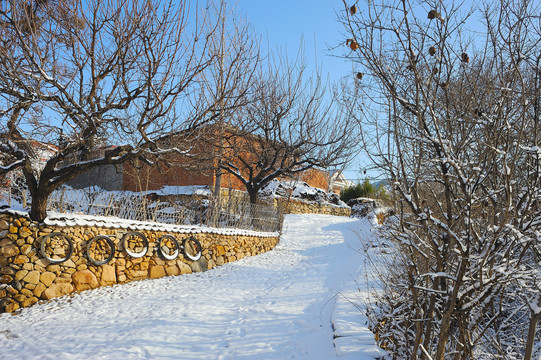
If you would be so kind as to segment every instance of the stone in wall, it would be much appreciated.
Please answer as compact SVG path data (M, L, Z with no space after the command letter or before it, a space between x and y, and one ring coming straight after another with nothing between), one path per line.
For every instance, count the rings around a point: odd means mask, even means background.
M75 289L73 285L67 282L63 283L56 283L52 285L46 289L42 292L41 297L42 299L47 300L51 299L72 293Z
M192 271L195 272L199 272L206 271L208 270L208 266L207 262L205 258L200 258L199 260L192 262L191 267Z
M80 270L73 273L72 277L72 282L76 291L80 291L97 288L99 285L97 278L95 274L89 270Z
M100 285L103 286L111 285L117 283L117 279L115 267L110 265L102 265L102 270L101 274Z

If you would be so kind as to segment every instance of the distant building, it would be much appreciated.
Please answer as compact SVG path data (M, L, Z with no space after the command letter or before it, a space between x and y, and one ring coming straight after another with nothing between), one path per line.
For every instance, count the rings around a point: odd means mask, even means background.
M339 195L344 188L355 185L352 181L346 179L342 171L337 169L329 171L329 191L333 192Z

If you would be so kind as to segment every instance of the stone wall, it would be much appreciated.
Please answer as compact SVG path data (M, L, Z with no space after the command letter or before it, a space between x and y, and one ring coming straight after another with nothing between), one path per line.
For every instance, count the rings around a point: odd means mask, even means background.
M137 230L145 235L149 243L149 249L145 256L138 258L132 257L122 250L119 243L122 235L131 230L89 226L49 226L32 222L27 217L4 213L0 215L0 312L9 312L32 305L41 300L46 300L79 291L137 280L177 275L202 271L249 256L260 254L273 248L280 241L277 233L271 236L255 235L225 235L211 232L185 233L178 233L150 230ZM166 234L174 236L179 242L185 237L196 236L202 247L202 257L194 262L181 253L175 260L168 260L158 254L156 243L157 239ZM52 232L61 232L71 238L74 245L73 255L67 260L60 263L51 263L40 254L40 245L44 237ZM115 245L115 254L111 261L103 265L94 265L86 255L87 241L98 235L110 235Z
M334 205L329 202L322 202L302 200L295 198L291 198L289 199L281 197L267 198L263 197L259 199L261 204L277 207L280 206L284 214L301 214L306 213L323 214L349 217L352 213L352 209L348 206L340 206ZM248 201L248 197L247 192L231 189L221 188L221 200L227 207L227 202L232 201ZM167 200L175 199L183 201L187 203L191 201L200 202L202 197L198 195L168 195L163 197Z
M314 202L306 202L293 199L288 200L283 198L275 198L275 204L282 207L284 214L299 214L306 213L321 214L325 214L339 216L351 216L351 208L347 207L333 206L334 205L316 203Z

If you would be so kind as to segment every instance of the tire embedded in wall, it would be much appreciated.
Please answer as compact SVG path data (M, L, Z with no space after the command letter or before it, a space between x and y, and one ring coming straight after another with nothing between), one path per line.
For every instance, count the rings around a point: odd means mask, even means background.
M146 255L149 248L149 244L147 238L141 232L131 231L124 234L121 241L122 247L126 252L130 256L134 258L140 258Z
M183 245L184 255L190 259L194 261L196 261L200 259L202 252L202 247L200 243L196 238L195 236L191 236L183 240Z
M60 232L53 232L43 237L40 246L40 252L43 257L47 259L50 263L54 264L58 264L66 261L71 258L74 250L73 241L66 235Z
M168 260L174 260L179 255L179 251L180 247L178 242L174 236L170 235L162 235L158 240L157 245L159 254L163 257Z
M113 258L115 254L115 245L111 238L105 235L98 235L90 240L87 245L86 254L89 260L95 265L103 265L109 263ZM107 247L108 247L107 256L101 260L97 260L92 254L97 246L101 243L103 243L99 240L104 240ZM101 249L96 249L99 250Z

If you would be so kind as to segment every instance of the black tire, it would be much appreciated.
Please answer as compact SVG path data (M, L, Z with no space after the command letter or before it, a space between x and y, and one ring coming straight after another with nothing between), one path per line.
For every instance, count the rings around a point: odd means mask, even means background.
M126 252L129 255L134 258L140 258L146 255L148 251L149 247L149 244L147 238L142 233L133 231L132 232L128 232L124 234L121 241L122 247ZM133 237L137 238L142 241L143 245L142 250L138 252L136 252L130 249L127 243L130 238L132 238Z
M191 236L183 240L183 247L184 255L190 259L194 261L196 261L200 259L202 252L202 247L200 243L196 238L195 236Z
M115 245L111 238L105 235L98 235L90 240L87 245L87 256L90 261L95 265L103 265L109 263L113 258L115 254ZM101 260L97 260L92 257L91 252L91 247L97 240L105 240L110 250L109 251L108 255L105 259Z
M43 257L47 259L50 263L57 264L64 262L71 258L74 250L73 241L66 235L60 232L53 232L43 237L40 247L40 252ZM49 240L54 238L59 237L67 243L68 247L63 257L59 258L53 258L47 254L47 244Z
M179 251L180 247L178 242L174 236L170 235L164 235L159 238L157 245L159 254L167 260L173 260L177 258L179 254ZM175 248L172 254L167 254L162 247L162 243L166 240L170 241L174 244Z

